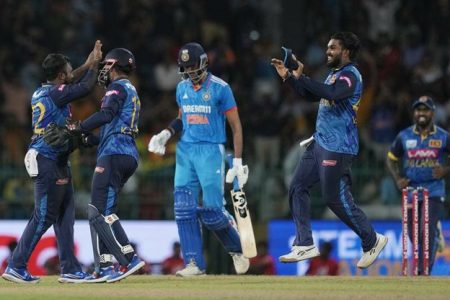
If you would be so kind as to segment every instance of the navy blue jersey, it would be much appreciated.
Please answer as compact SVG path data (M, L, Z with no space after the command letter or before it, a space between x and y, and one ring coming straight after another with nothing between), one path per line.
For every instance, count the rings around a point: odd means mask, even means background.
M191 143L204 142L222 144L226 142L225 113L230 110L237 109L236 103L230 86L223 80L209 73L205 81L199 88L195 88L192 84L190 80L183 80L178 84L176 92L176 100L181 112L181 119L183 123L183 129L181 137L182 141Z
M395 161L401 160L402 171L402 175L410 180L410 186L414 187L421 186L429 189L429 197L439 197L444 201L445 191L445 179L433 179L432 171L435 166L444 165L447 156L450 152L449 133L438 126L434 126L428 136L421 136L414 125L400 132L391 146L388 157Z
M138 132L138 122L140 110L140 101L137 92L135 88L128 79L119 79L111 83L108 87L105 95L102 100L101 110L90 117L81 123L81 129L89 131L101 126L100 138L97 156L97 160L104 156L120 154L133 156L138 161L139 157L134 138Z
M55 123L59 126L65 126L67 121L71 116L70 107L69 103L86 95L92 88L95 83L95 72L89 70L82 79L78 83L72 84L64 84L58 85L48 84L44 84L33 93L31 101L32 115L32 122L33 134L32 141L29 147L37 150L42 155L52 160L56 160L60 154L69 151L68 146L53 147L46 144L43 138L44 131L47 125L51 123Z
M356 124L356 115L360 102L363 87L361 74L353 64L349 63L341 68L332 70L323 84L314 81L303 74L298 80L292 77L287 80L300 95L304 96L310 101L320 101L316 124L316 131L314 135L315 140L324 148L329 151L333 152L356 155L359 149L359 143L358 132Z

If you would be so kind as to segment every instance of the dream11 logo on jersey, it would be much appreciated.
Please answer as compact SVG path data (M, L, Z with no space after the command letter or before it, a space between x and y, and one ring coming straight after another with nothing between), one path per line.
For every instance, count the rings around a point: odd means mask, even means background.
M36 246L30 257L28 264L28 270L31 274L36 275L46 275L46 270L43 265L50 259L58 255L56 239L54 235L47 235L42 237ZM6 266L11 254L8 249L11 242L17 241L18 243L19 237L11 235L0 235L0 259L2 267ZM78 248L75 244L75 257L77 252Z

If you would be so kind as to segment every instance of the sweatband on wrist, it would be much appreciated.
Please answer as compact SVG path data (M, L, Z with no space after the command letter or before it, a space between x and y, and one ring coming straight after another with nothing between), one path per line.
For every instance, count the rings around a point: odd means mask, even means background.
M172 120L168 127L168 129L172 132L172 136L173 135L183 130L183 124L181 119L177 118L173 120Z

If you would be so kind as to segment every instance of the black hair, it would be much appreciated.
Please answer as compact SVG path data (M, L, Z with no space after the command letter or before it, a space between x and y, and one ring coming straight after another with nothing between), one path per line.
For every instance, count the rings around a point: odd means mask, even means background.
M360 40L357 35L351 32L338 32L334 34L333 34L331 38L331 39L335 39L340 41L343 48L349 50L349 54L350 60L354 61L356 58L360 48Z
M54 53L50 53L52 54L47 55L42 64L42 68L45 74L46 81L47 80L53 80L57 77L59 73L64 72L67 64L70 64L70 59L66 56L62 54Z

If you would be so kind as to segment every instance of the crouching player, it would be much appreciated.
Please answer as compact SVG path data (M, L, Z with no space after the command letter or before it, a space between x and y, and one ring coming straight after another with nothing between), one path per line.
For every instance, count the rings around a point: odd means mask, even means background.
M134 173L138 165L138 153L135 142L135 137L138 132L138 121L140 109L140 101L135 88L128 79L129 74L135 69L135 60L133 55L129 50L122 48L116 48L107 53L103 62L98 78L99 83L107 88L100 111L95 113L85 120L71 125L65 128L62 137L78 135L83 132L89 132L96 128L101 127L98 143L97 162L92 182L91 202L88 206L88 215L90 226L94 253L95 271L90 277L86 278L86 282L114 282L122 279L142 268L145 264L135 253L116 213L118 193L126 182ZM115 270L113 266L113 256L121 265ZM95 143L92 138L90 143Z
M179 116L165 129L150 139L148 150L160 155L165 154L165 145L171 136L181 131L181 140L177 143L174 200L174 211L184 260L186 267L175 274L179 276L194 276L204 274L205 264L202 252L201 220L207 229L213 231L228 253L232 256L236 273L241 274L247 272L249 265L249 260L243 256L238 232L234 226L234 220L224 207L224 144L226 140L225 127L225 117L230 125L233 133L234 155L233 168L228 171L227 182L232 182L236 176L241 187L246 183L248 176L248 168L242 165L242 150L243 146L242 129L234 97L230 87L227 83L207 71L208 58L201 45L194 43L188 43L180 49L178 57L178 65L184 80L179 83L176 90L176 100L179 107ZM202 206L198 207L200 188L202 192L203 200Z

